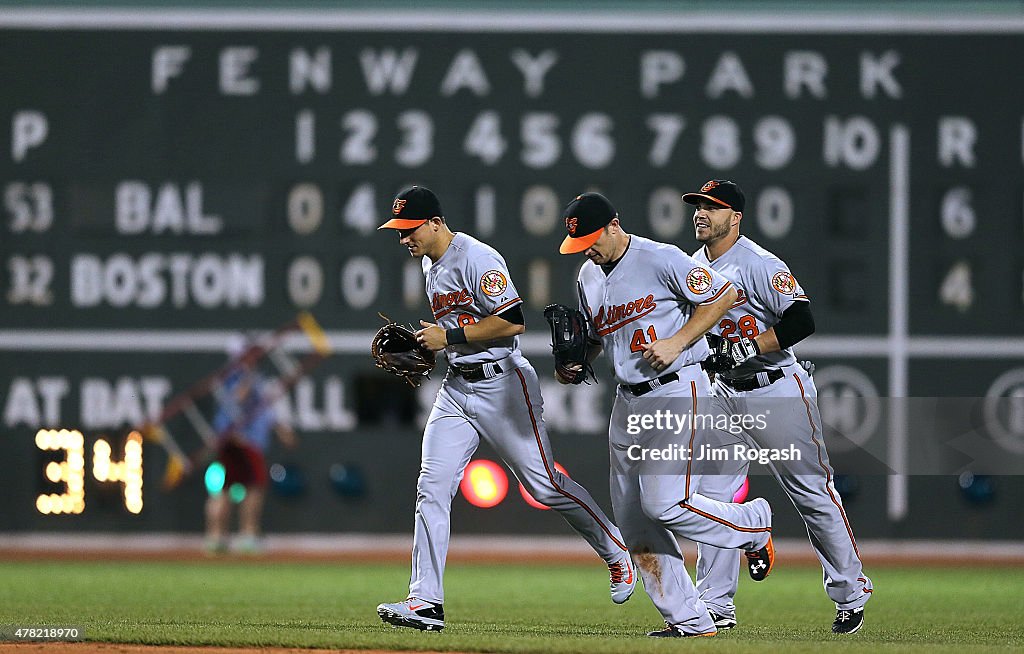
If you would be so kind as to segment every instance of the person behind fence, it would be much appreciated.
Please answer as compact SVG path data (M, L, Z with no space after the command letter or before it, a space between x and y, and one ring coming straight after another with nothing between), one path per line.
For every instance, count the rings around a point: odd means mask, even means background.
M294 447L298 439L289 425L280 420L270 398L270 381L261 374L250 357L243 356L246 346L243 338L231 340L227 348L232 361L236 362L215 394L219 405L211 426L219 436L216 459L224 468L224 483L219 492L211 492L206 503L206 550L213 554L228 552L228 537L232 508L231 488L237 484L244 488L244 496L238 503L238 537L234 544L239 552L254 553L262 550L261 525L268 481L268 474L264 454L271 444L272 432L286 447Z

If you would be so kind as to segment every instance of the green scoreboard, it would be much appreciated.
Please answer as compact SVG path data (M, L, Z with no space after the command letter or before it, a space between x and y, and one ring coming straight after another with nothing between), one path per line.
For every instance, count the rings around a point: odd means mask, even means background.
M797 351L816 360L822 402L849 431L876 432L897 462L912 455L906 419L869 410L878 397L1024 397L1024 70L1024 21L945 16L876 21L863 17L728 17L705 14L592 15L440 12L10 10L0 17L0 304L0 455L19 470L0 481L17 529L45 525L33 498L47 485L35 435L43 428L83 430L87 470L95 438L131 428L223 360L221 348L230 333L270 331L305 310L316 315L337 354L289 394L293 422L320 446L345 449L375 418L359 405L359 392L375 374L365 351L379 311L406 322L428 316L421 270L390 233L378 232L396 191L415 182L437 191L452 229L467 231L500 249L527 304L526 353L546 370L547 337L540 311L548 302L570 302L579 258L558 256L562 206L583 190L601 190L617 206L626 230L695 250L690 211L679 196L713 178L735 179L747 193L743 232L787 261L811 299L818 332ZM599 464L611 383L577 394L551 388L547 415L557 430L595 435L588 456ZM895 521L907 517L908 480L899 474L886 480L886 514ZM1024 450L1024 419L1009 409L1001 419L1007 454ZM169 502L149 483L143 496L154 505ZM432 399L418 395L417 416Z

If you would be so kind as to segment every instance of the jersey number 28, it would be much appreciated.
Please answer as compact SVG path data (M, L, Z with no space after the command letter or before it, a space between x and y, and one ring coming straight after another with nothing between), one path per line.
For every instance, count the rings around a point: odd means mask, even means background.
M719 324L722 337L737 342L740 337L749 338L755 338L760 332L754 317L750 314L742 316L737 322L727 319L722 320Z

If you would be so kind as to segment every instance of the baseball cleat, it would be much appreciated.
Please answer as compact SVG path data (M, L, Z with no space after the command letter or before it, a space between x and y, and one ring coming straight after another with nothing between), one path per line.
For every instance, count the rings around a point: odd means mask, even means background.
M763 547L758 550L745 552L746 561L750 577L755 581L763 581L770 573L773 567L775 557L773 543L770 534L769 539Z
M409 598L401 602L380 604L377 608L377 613L384 622L394 626L409 627L425 631L441 631L444 627L444 613L442 604L436 604L415 598Z
M841 609L837 610L837 614L832 626L832 632L838 634L852 634L856 632L863 626L864 620L864 614L863 607L847 610Z
M684 631L682 627L677 624L675 625L667 623L664 629L648 632L646 636L659 638L662 637L712 637L716 635L718 631L713 631L701 633L692 633Z
M716 629L720 631L728 630L734 628L737 624L736 618L725 615L719 614L714 611L709 611L711 617L714 622Z
M637 577L633 564L628 553L625 553L620 559L608 565L610 573L610 590L612 601L617 604L621 604L627 601L633 593L636 585Z

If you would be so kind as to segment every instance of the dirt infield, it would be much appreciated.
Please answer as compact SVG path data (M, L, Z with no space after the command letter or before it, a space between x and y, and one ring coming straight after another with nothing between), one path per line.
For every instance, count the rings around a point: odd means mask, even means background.
M198 548L182 548L153 551L124 549L120 550L99 549L39 550L0 547L0 561L129 561L184 562L198 564L231 562L244 563L258 561L264 563L385 563L408 562L409 551L349 551L345 552L291 551L268 551L257 554L230 553L211 557ZM926 546L903 549L874 548L861 546L862 556L873 566L903 566L907 565L937 567L986 566L1024 566L1024 557L1018 554L954 548L930 548ZM569 549L561 552L545 550L530 553L529 560L532 565L589 565L597 561L592 552ZM501 564L522 562L523 556L517 552L463 550L450 552L448 563ZM818 561L805 540L796 546L784 541L784 547L776 546L776 554L792 565L817 565ZM696 560L696 548L687 542L682 548L688 561Z

